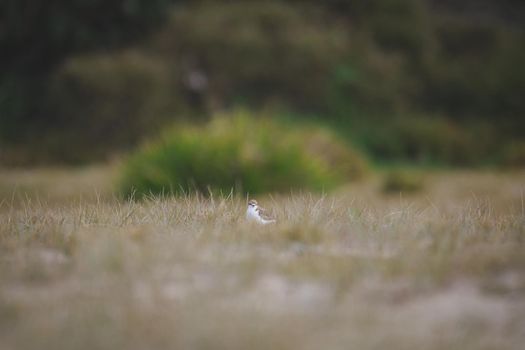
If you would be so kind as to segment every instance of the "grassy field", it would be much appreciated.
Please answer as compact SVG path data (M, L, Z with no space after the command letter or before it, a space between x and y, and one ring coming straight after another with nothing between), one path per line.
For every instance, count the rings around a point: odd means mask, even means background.
M445 172L425 175L423 190L414 194L383 194L380 174L327 195L301 193L257 198L262 205L273 210L278 219L277 225L255 226L244 221L246 198L153 198L139 202L126 202L111 195L112 173L103 167L77 170L3 171L0 175L0 349L428 349L522 349L525 341L525 173Z

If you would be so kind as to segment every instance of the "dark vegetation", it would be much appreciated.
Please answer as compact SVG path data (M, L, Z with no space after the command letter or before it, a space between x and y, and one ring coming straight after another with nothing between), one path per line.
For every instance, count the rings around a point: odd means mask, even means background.
M3 146L25 152L21 162L33 160L24 158L32 153L36 159L43 157L47 160L68 160L65 153L54 147L54 143L65 145L71 141L69 135L75 131L74 127L83 120L81 116L60 114L62 105L68 101L66 96L53 96L51 91L53 82L71 57L96 52L105 52L118 49L151 33L165 17L170 0L119 0L107 1L103 0L85 1L54 0L42 2L27 0L2 0L0 4L0 65L2 69L0 80L0 135ZM102 118L99 122L97 110L93 110L89 116L92 124L105 122ZM72 119L79 122L63 122Z
M525 50L524 3L516 0L442 1L407 0L307 1L181 1L159 0L51 1L39 5L32 1L8 0L1 3L0 63L4 72L0 78L0 124L1 160L4 164L29 165L37 163L81 163L104 159L128 150L173 121L205 121L216 112L242 106L251 110L265 109L276 116L319 122L332 127L376 161L459 166L504 165L518 166L524 164L525 104Z

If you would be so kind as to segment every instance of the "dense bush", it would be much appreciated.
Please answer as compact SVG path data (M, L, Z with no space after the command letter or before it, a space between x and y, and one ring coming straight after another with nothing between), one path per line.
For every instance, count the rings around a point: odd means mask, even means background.
M362 157L328 131L310 128L298 129L276 121L260 117L256 119L247 112L237 111L231 117L217 116L206 127L184 126L175 127L164 133L160 139L145 146L124 162L120 184L120 190L124 195L156 193L169 193L198 191L204 194L211 190L246 192L250 194L271 191L288 191L296 189L328 190L339 184L361 177L366 169Z

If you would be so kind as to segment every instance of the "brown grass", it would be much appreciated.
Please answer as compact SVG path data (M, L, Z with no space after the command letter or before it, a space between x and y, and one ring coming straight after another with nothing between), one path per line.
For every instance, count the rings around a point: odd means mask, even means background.
M409 195L383 195L379 176L328 195L292 194L257 199L280 219L275 226L254 226L244 221L245 198L154 198L139 202L126 202L112 197L100 168L95 192L85 172L33 172L24 179L26 193L14 185L23 178L13 173L1 175L3 192L0 221L0 348L5 349L178 349L422 349L521 349L525 341L525 212L524 205L525 173L447 173L427 175L425 192ZM65 192L61 184L69 184L70 192ZM27 183L47 184L28 188Z

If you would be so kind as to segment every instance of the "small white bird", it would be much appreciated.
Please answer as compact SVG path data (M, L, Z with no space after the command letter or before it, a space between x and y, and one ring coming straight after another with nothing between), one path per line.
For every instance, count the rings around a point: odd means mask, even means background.
M255 221L261 224L266 224L275 223L276 221L275 219L269 216L263 208L259 207L257 201L252 199L248 203L248 207L246 212L246 216L247 220L251 221Z

